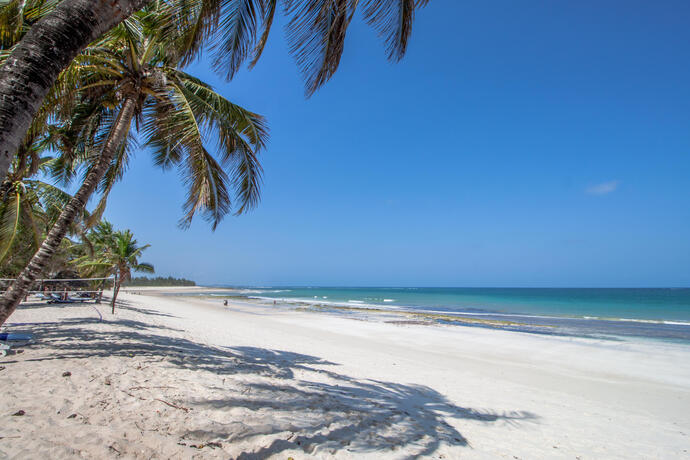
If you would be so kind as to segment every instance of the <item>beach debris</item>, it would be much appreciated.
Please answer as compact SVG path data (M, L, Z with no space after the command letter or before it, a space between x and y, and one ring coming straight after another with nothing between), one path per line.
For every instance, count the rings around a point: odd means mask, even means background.
M144 401L146 401L146 399L142 397L138 396L135 395L124 390L119 390L131 397Z
M111 385L111 381L109 377L106 377L104 381L104 384L109 386Z
M78 414L74 413L72 414L67 417L68 419L72 419L77 417L77 415Z
M5 366L0 366L0 371L5 369Z
M12 414L12 416L23 416L25 415L25 411L24 410L20 410Z
M161 402L171 407L182 410L186 412L188 412L192 409L176 405L158 398L154 398L154 400Z
M218 448L222 448L222 444L219 442L210 441L212 442L203 443L199 444L189 444L188 447L198 449L202 449L205 447ZM182 442L178 442L178 445L188 446L186 444Z
M157 389L175 389L175 387L169 386L154 386L150 387L146 386L136 386L128 388L131 391L135 390L148 389L154 388Z
M71 372L67 371L62 373L62 377L70 377L72 375Z

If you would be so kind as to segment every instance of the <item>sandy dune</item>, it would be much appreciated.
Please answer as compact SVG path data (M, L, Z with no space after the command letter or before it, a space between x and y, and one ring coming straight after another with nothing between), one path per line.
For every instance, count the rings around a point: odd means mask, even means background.
M687 458L690 445L690 347L649 343L609 342L548 337L464 327L405 325L362 321L316 313L281 311L252 305L234 304L226 309L218 301L156 296L162 291L138 289L139 295L125 294L115 316L108 314L109 307L29 305L13 314L8 330L34 333L37 342L0 360L1 406L4 418L0 428L0 458L333 458L651 458Z

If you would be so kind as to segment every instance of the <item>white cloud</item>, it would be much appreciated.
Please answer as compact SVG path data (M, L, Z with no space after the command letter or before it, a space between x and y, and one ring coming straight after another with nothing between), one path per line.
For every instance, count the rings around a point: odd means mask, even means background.
M585 189L586 193L593 195L605 195L613 192L617 189L620 184L620 180L613 180L611 181L605 182L589 186Z

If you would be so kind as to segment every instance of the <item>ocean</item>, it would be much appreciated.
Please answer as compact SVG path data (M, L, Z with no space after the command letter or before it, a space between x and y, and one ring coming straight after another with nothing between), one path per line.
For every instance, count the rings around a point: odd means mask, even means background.
M225 286L235 288L237 296L277 302L281 304L307 304L321 307L350 307L435 312L473 318L512 322L502 328L527 332L592 337L615 340L634 337L690 343L690 288L434 288L282 287L247 287ZM441 322L452 322L445 319Z

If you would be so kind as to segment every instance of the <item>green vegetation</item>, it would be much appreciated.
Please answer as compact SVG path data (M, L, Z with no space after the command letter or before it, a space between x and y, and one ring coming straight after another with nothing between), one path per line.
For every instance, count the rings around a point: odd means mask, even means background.
M170 276L166 277L149 277L144 276L140 277L134 277L127 281L123 282L123 286L131 287L142 286L197 286L194 281L182 278L175 278Z
M50 172L56 180L68 183L78 176L77 171L86 171L85 178L76 193L64 205L47 233L36 242L42 241L24 269L0 300L0 325L6 319L58 252L67 237L79 223L83 234L97 224L106 207L108 196L113 186L125 173L136 130L154 157L154 162L163 169L177 168L188 193L180 226L187 227L199 212L214 228L231 210L231 200L234 194L235 213L240 214L258 204L262 170L258 160L258 152L265 144L267 133L262 117L230 102L202 81L184 72L181 63L190 43L180 39L180 31L170 20L171 13L165 4L157 4L131 16L81 53L61 75L51 95L44 103L44 112L34 125L34 135L27 139L23 149L28 152L48 150L57 156L50 160ZM79 259L80 269L112 267L108 271L116 277L114 300L122 280L128 277L129 270L144 270L145 266L135 261L142 248L129 247L137 242L131 234L116 234L120 245L95 257L90 253ZM7 234L18 233L17 217L22 209L12 193L6 193ZM101 194L97 206L85 216L84 209L95 193ZM19 154L13 165L15 169L23 163Z
M130 280L132 271L154 273L154 267L150 264L138 261L142 253L149 245L140 246L130 230L120 231L114 231L112 226L108 221L103 221L94 229L90 232L84 241L90 241L90 253L74 261L76 265L90 276L114 276L114 283L112 301L112 310L114 314L116 299L123 281Z
M277 14L284 13L287 42L304 78L306 93L310 95L337 72L349 26L359 2L299 2L272 0L202 0L158 2L147 0L115 0L111 2L13 0L0 5L0 262L7 274L17 278L0 298L0 326L11 315L38 277L57 271L53 264L70 265L76 259L81 270L111 267L121 283L136 266L139 249L131 234L120 233L121 247L96 256L84 236L101 220L112 186L124 176L136 133L154 155L154 162L163 169L178 168L188 193L180 225L186 227L199 212L214 228L227 213L241 214L258 204L262 170L257 156L268 140L264 117L229 102L202 81L182 70L205 51L212 55L212 67L230 80L246 61L252 66L259 60ZM388 60L399 61L405 53L416 9L429 1L369 0L360 6L364 20L375 29L386 44ZM35 182L39 170L61 184L78 186L76 193L54 207L41 193L48 188ZM99 195L97 207L89 213L85 205ZM83 240L84 246L74 243L71 238ZM74 21L64 20L65 13Z

